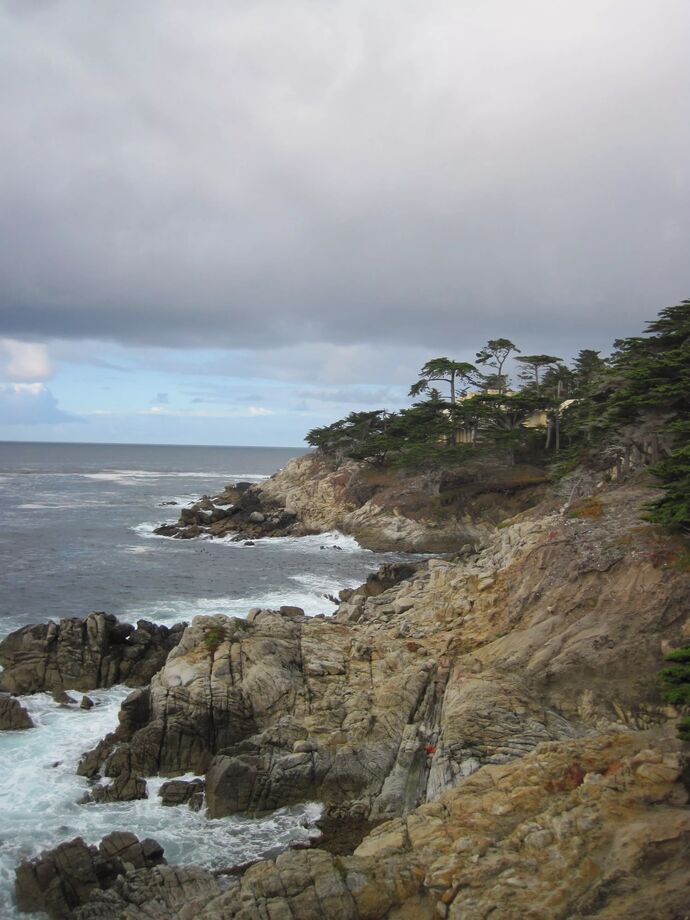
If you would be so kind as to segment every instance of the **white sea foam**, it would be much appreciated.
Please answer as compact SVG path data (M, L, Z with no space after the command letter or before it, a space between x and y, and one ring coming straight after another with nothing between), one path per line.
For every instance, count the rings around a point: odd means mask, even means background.
M150 799L127 803L76 805L87 788L87 781L74 773L81 754L116 726L118 706L130 690L122 688L89 693L97 705L90 711L58 706L47 693L22 699L37 726L33 730L0 733L0 766L3 820L0 829L0 917L20 918L12 899L15 866L20 859L37 855L42 850L78 836L93 844L114 830L129 830L141 837L152 836L161 843L171 864L197 864L211 869L249 861L286 844L291 840L308 838L321 809L313 804L284 809L260 820L233 818L208 820L204 812L194 813L185 806L163 808L157 795L162 778L149 779Z
M284 605L301 607L309 617L321 614L331 615L336 607L327 595L336 596L341 588L353 588L361 584L361 578L345 578L335 579L314 574L305 574L290 577L281 588L262 592L250 593L240 597L225 596L190 599L186 598L165 598L143 607L132 605L122 613L121 618L130 622L141 618L169 626L184 621L190 622L197 615L223 615L244 618L251 608L276 609Z
M144 522L133 526L129 529L139 536L146 539L168 539L153 532L154 530L162 524L160 523L174 523L178 518L170 518L163 522L159 521L155 522Z
M165 479L189 479L212 480L221 479L228 482L239 481L259 482L269 478L268 475L258 474L236 474L223 471L195 472L162 471L116 469L107 469L97 472L79 474L81 478L98 481L114 482L123 485L138 485L144 482Z
M28 502L17 505L17 509L24 510L45 510L52 511L71 510L94 506L112 505L113 501L75 498L65 501L58 501Z
M359 545L355 538L337 531L330 531L319 534L306 536L266 537L260 538L254 541L257 546L283 551L287 548L293 548L301 550L318 552L332 550L338 550L351 553L371 553ZM238 543L231 538L221 538L216 542L223 543Z
M121 551L127 554L134 555L141 555L150 553L154 551L153 547L136 545L132 546L126 546L124 545L120 547Z

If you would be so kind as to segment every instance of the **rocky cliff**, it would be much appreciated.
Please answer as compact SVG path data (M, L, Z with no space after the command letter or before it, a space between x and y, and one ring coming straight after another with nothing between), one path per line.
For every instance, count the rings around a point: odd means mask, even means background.
M120 875L108 892L95 892L75 917L319 918L560 918L685 918L690 900L690 820L687 746L675 739L675 712L661 703L656 678L664 653L690 637L690 579L685 548L639 518L654 492L635 484L602 489L573 502L574 489L522 514L484 536L482 548L386 571L355 592L346 592L335 617L306 618L296 608L251 611L247 619L196 617L151 683L125 700L118 730L85 756L80 771L94 780L93 797L115 800L145 796L145 775L205 774L209 815L258 814L289 803L319 799L329 815L380 822L350 857L322 851L287 852L274 861L262 861L225 886L208 873L157 866Z
M147 685L164 663L168 654L178 643L186 624L182 623L170 628L140 619L136 626L120 622L111 614L96 611L83 618L71 618L21 628L0 641L0 664L4 669L0 674L0 690L16 694L28 694L41 691L60 692L69 689L87 690L110 687L120 683L135 687Z
M337 530L355 536L362 546L376 551L443 552L481 545L495 523L536 503L543 495L547 477L543 470L527 467L501 468L484 461L481 466L468 465L459 470L424 474L377 470L350 460L337 466L328 457L315 453L291 460L284 469L266 481L248 488L229 487L220 496L206 497L191 508L184 510L177 524L160 526L157 531L161 535L188 538L203 534L250 539L266 536L302 535Z

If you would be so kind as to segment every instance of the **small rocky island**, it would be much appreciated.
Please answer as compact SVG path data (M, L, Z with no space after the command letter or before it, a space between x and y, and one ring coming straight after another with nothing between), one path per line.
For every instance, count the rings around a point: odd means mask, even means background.
M548 486L526 472L509 486L453 484L453 501L441 501L448 484L438 483L439 502L421 501L421 485L412 477L377 484L353 463L336 469L317 454L296 460L261 486L235 488L186 512L170 536L297 534L342 528L375 547L445 549L443 556L384 567L357 590L343 592L334 616L306 617L299 608L249 611L246 619L203 615L170 631L141 621L135 628L102 614L19 630L0 643L1 687L8 694L91 689L125 682L134 689L122 705L118 728L84 755L78 771L90 780L88 799L119 802L147 796L145 776L168 776L163 799L172 807L206 807L209 816L260 815L292 803L320 801L327 822L349 832L349 847L330 838L226 874L167 865L155 842L106 838L97 849L72 840L17 869L18 904L81 920L127 918L357 920L496 920L574 918L665 920L686 917L690 900L690 819L687 745L676 734L678 711L663 700L657 675L668 652L690 642L690 575L680 542L640 516L658 494L643 475L605 485L585 475ZM13 710L14 696L4 696L1 711ZM191 784L175 778L188 773L199 777Z

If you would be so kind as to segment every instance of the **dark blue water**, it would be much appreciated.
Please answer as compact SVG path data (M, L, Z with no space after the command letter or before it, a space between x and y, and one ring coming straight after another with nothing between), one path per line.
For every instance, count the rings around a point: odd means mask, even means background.
M227 541L181 541L153 536L152 529L160 522L177 519L181 507L205 493L214 494L231 480L258 480L274 472L303 450L282 448L198 447L0 443L0 636L24 624L69 616L82 616L92 610L105 610L130 620L142 617L168 623L191 618L198 613L223 613L244 616L250 607L296 604L311 614L332 612L333 606L323 595L359 583L386 558L360 549L351 539L338 536L265 540L250 548Z

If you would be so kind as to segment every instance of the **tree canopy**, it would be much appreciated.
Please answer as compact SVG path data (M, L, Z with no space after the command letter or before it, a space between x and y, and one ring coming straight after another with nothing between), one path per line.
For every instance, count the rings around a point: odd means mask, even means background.
M344 419L309 432L306 442L339 460L350 457L377 465L445 465L484 453L505 462L554 463L562 470L584 460L608 475L622 478L643 467L652 471L664 489L664 496L649 512L652 521L690 533L690 300L662 310L641 335L615 341L612 356L603 358L598 350L582 348L570 366L552 354L524 354L507 338L490 339L476 354L477 364L492 372L483 374L476 365L446 357L431 358L421 369L419 377L410 388L410 395L422 399L395 413L382 410L351 413ZM519 363L521 386L515 393L509 389L506 368L510 360Z

